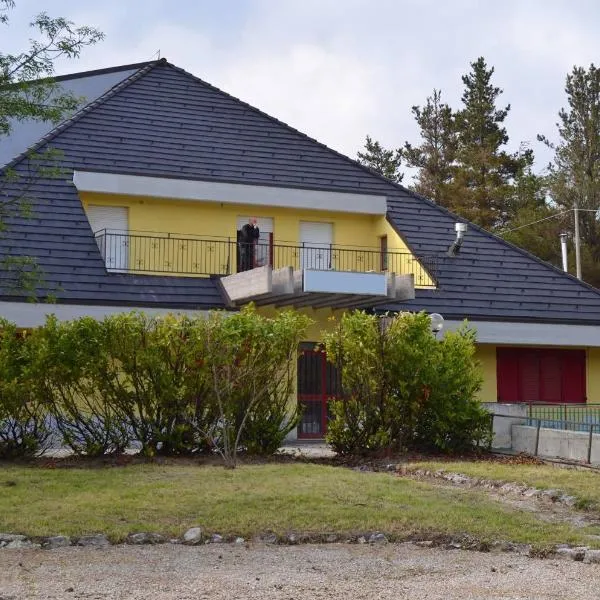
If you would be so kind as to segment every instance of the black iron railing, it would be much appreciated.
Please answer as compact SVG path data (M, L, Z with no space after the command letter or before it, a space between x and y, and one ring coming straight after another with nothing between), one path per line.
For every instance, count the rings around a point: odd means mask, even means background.
M529 402L527 411L530 424L541 420L542 427L550 428L573 429L581 431L587 431L590 424L596 425L600 433L600 403L595 403L591 402L586 404ZM502 411L499 404L499 412Z
M300 244L259 242L249 247L229 238L217 238L102 230L94 235L108 271L117 272L136 272L152 274L205 275L225 275L265 265L271 265L275 268L287 267L343 271L376 272L390 271L399 274L415 274L415 285L432 285L436 264L434 257L415 258L409 251L387 251L358 247L344 247L336 245Z

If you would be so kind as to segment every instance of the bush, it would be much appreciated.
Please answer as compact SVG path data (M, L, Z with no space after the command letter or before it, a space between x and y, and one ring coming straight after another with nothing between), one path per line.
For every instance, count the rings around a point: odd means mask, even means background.
M139 312L108 317L102 324L102 345L104 358L98 371L96 384L107 404L114 406L117 413L130 431L133 438L140 444L143 455L188 453L197 450L199 444L194 435L194 421L202 416L196 411L199 389L199 371L192 332L196 328L202 326L202 321L171 315L161 318L151 318Z
M379 330L381 323L377 317L363 312L344 313L342 319L332 332L325 335L324 342L328 360L336 365L341 378L343 400L330 401L330 410L333 418L329 420L327 440L337 453L356 453L367 450L374 450L389 445L390 441L385 425L385 408L387 393L387 383L384 370L384 338Z
M93 456L122 452L129 444L131 437L113 402L105 395L99 384L107 362L104 341L104 325L88 316L71 322L60 323L53 317L49 317L45 326L33 331L30 338L33 348L31 365L38 394L45 398L52 425L60 435L62 443L78 454Z
M474 333L465 327L456 333L449 333L439 342L432 333L428 315L404 313L394 318L373 316L359 311L344 314L333 331L324 336L328 359L336 364L341 375L342 399L331 402L333 419L330 423L327 439L336 451L342 453L357 453L369 450L408 450L463 451L490 443L489 416L475 397L481 385L481 375L474 357Z
M45 448L50 435L43 403L34 387L35 379L30 372L32 344L29 337L19 333L14 325L3 320L0 323L0 458L12 458L33 456Z
M310 320L294 312L283 312L271 319L258 315L252 306L238 313L213 313L207 318L190 318L174 316L152 318L140 313L120 314L98 321L88 317L62 323L52 318L24 339L18 335L15 325L0 323L0 457L36 453L47 440L50 426L75 453L93 456L121 452L132 443L138 443L142 455L220 452L229 464L235 465L238 450L267 455L276 451L289 431L297 425L299 414L296 406L289 406L294 389L297 348Z
M295 383L295 365L299 344L310 322L309 318L292 311L282 312L272 319L258 315L250 305L240 312L230 315L214 312L205 323L205 328L197 328L194 347L201 358L201 364L219 420L212 428L201 431L230 465L235 465L238 449L243 448L252 453L274 453L289 431L297 425L299 414L296 406L289 406Z

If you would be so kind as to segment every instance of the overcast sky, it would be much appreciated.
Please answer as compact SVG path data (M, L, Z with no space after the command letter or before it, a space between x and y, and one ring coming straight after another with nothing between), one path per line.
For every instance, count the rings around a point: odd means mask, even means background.
M543 168L551 155L535 141L537 132L555 137L557 112L565 104L564 77L573 66L600 62L600 0L286 0L18 0L9 28L0 29L1 50L5 52L22 48L30 34L26 24L33 14L46 9L53 16L65 16L79 24L95 25L107 34L104 42L89 50L78 60L58 64L59 74L149 60L159 54L177 65L256 106L339 151L354 157L369 133L388 147L419 141L410 106L423 103L434 87L441 89L447 102L458 108L462 87L461 76L479 55L496 68L495 83L505 90L501 101L513 105L506 124L514 149L523 141L530 141L538 156L537 171Z

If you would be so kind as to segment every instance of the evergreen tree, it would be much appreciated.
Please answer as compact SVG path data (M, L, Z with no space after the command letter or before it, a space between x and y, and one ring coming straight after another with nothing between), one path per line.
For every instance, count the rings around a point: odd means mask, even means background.
M582 246L582 267L584 278L594 285L600 286L600 226L598 209L600 208L600 70L592 63L587 70L581 67L574 67L571 73L567 75L565 90L567 96L568 108L560 109L558 127L559 141L555 146L544 136L537 137L554 150L555 156L548 169L547 181L549 193L554 203L563 210L570 210L577 204L583 211L579 212L580 227Z
M472 221L488 229L504 228L510 220L512 204L514 207L515 180L533 164L533 154L531 150L510 154L504 150L509 138L503 124L510 110L510 105L499 109L496 104L503 90L491 84L494 67L488 68L485 59L481 57L471 64L471 71L461 78L465 88L462 97L463 108L456 115L458 147L450 200L451 208Z
M419 127L422 143L418 146L413 146L407 140L402 150L402 155L408 167L419 169L414 187L416 192L431 199L444 206L450 206L448 188L453 176L453 169L457 148L457 135L452 109L446 104L441 102L441 91L434 89L432 96L428 97L423 108L416 106L412 106L412 112Z
M378 141L375 141L367 134L364 148L365 152L358 152L357 156L359 162L394 182L399 183L402 181L403 175L400 171L402 156L400 150L389 150L384 148Z

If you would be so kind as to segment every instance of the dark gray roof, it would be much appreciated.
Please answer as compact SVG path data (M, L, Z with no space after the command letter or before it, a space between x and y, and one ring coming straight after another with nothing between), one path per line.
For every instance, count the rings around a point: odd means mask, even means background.
M53 132L42 142L64 151L64 168L168 177L238 182L242 183L383 194L388 197L388 218L417 255L438 255L437 291L418 290L416 300L394 308L422 309L440 312L447 318L530 320L581 323L600 323L600 292L481 229L470 225L461 254L452 259L445 254L454 237L454 223L460 219L435 204L383 178L290 127L162 60L145 66ZM0 243L5 252L35 255L59 301L195 307L222 306L214 281L203 279L118 275L107 275L69 172L65 180L42 180L33 189L35 216L30 219L16 219ZM25 162L15 163L23 173Z
M115 85L134 73L148 62L83 72L68 75L55 77L54 80L57 84L57 94L71 93L76 97L82 99L82 103L86 104L95 100ZM11 130L10 135L0 137L0 165L4 165L28 148L53 129L54 125L50 122L27 119L22 121L10 120Z

